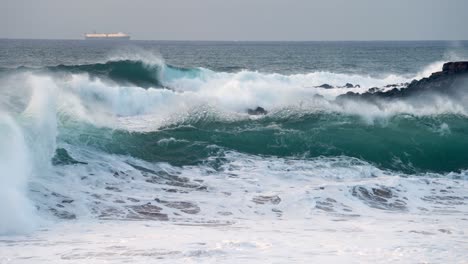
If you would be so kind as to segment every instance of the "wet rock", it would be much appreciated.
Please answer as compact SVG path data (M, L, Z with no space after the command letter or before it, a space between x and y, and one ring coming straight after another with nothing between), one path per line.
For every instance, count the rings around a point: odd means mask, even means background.
M84 164L88 164L85 162L81 162L76 160L72 158L66 150L67 149L61 148L57 148L54 156L52 159L52 164L56 166L59 165L65 165Z
M316 88L320 88L329 89L334 88L334 87L328 84L323 84L319 86L316 86Z
M259 106L254 109L250 109L250 107L247 111L247 113L250 115L266 115L268 112L263 108Z
M377 87L373 87L371 88L366 92L370 93L374 93L379 91L381 90Z
M407 83L399 85L393 84L387 85L386 88L394 88L386 91L380 90L371 90L365 93L360 94L351 92L339 96L337 99L348 98L356 98L368 100L375 100L381 98L396 98L424 96L428 92L446 95L458 96L457 93L460 89L467 89L468 77L468 61L461 61L457 62L451 62L444 64L442 71L433 73L430 77L419 80L414 80L408 84ZM405 86L407 88L400 89Z
M458 62L449 62L444 64L443 67L442 72L446 73L447 74L452 74L464 72L468 72L468 61L460 61Z
M346 83L344 87L347 88L354 88L354 85L350 83Z

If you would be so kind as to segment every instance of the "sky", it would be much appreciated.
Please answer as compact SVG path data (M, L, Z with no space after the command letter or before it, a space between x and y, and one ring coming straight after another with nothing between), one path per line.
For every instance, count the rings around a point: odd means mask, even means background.
M158 40L227 40L242 41L249 40L258 41L287 40L291 41L324 40L468 40L468 27L467 22L468 0L0 0L0 38L74 39L81 39L86 32L122 32L129 33L133 39Z

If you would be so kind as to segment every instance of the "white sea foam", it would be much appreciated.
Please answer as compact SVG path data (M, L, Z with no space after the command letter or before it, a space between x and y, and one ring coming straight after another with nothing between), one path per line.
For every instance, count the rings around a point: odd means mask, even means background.
M236 73L223 73L202 69L196 70L200 72L187 74L174 69L160 71L163 84L173 89L150 88L146 89L130 86L121 86L90 77L85 74L74 74L68 78L54 80L59 88L59 112L75 119L83 120L98 126L105 126L132 130L149 131L192 114L199 109L209 110L230 118L237 115L237 118L247 118L246 109L261 106L273 113L287 108L297 112L334 112L362 116L368 123L378 118L386 118L397 114L432 115L450 113L466 115L466 96L451 97L427 94L422 103L419 99L384 100L374 103L351 100L335 101L336 97L350 91L359 93L364 92L370 87L377 86L381 87L390 83L400 83L413 80L403 76L391 75L379 79L375 77L318 72L307 74L285 75L243 71ZM327 89L314 87L325 82L334 85L342 85L347 82L361 85L361 88L339 88ZM441 68L442 61L430 65L415 77L419 78Z
M300 160L253 156L232 152L226 154L226 163L217 171L205 166L174 167L164 163L150 163L124 156L111 155L69 145L63 145L73 157L89 164L60 166L55 168L56 176L41 185L44 189L57 195L46 197L35 193L35 199L44 207L62 205L58 210L73 213L79 221L59 224L49 231L37 233L32 237L43 242L30 243L21 237L12 237L0 247L0 253L5 258L13 258L17 254L40 263L57 259L57 253L63 261L77 263L87 258L103 261L144 263L157 257L161 263L201 262L214 263L237 263L240 257L247 263L268 263L272 261L289 261L302 262L314 260L326 263L372 262L379 263L431 260L459 262L467 258L466 251L459 243L468 239L465 231L467 224L461 218L468 213L465 200L467 173L408 175L384 171L358 159L343 157ZM133 207L149 204L162 208L160 213L168 216L169 223L154 221L112 221L112 219L133 219ZM168 175L183 177L186 185L174 186L167 179ZM189 205L200 210L195 213L182 210ZM109 220L104 223L95 221L96 216ZM437 237L437 243L429 243L426 239ZM40 258L29 252L42 251ZM154 181L152 176L161 177L161 182ZM9 243L16 244L7 251ZM62 200L74 201L63 204Z
M1 182L0 203L0 209L2 216L0 223L0 233L19 232L26 232L36 225L38 220L33 205L28 198L28 184L37 177L48 177L51 167L51 159L54 154L56 137L56 110L54 97L55 83L49 78L40 78L29 75L25 80L31 96L23 98L25 107L24 111L20 112L12 111L10 107L4 106L0 113L0 178ZM1 97L12 99L12 94L0 94Z
M15 236L0 242L0 261L7 262L19 256L36 263L58 261L77 263L92 257L100 261L145 263L158 258L164 263L185 262L239 263L239 258L248 263L280 261L346 263L350 261L380 263L392 261L461 262L467 258L466 251L459 242L467 241L466 198L468 173L464 171L444 174L428 174L410 175L384 170L359 159L342 156L330 158L294 159L248 155L235 152L224 153L222 165L210 166L219 157L215 157L198 166L172 166L166 163L152 163L126 156L113 155L79 145L58 142L73 158L81 163L56 166L49 165L56 146L57 123L70 121L142 131L151 130L192 114L194 109L215 111L223 118L252 118L244 113L247 108L263 106L274 115L287 108L297 112L326 111L360 115L370 122L377 117L385 117L400 113L423 115L446 113L466 114L465 105L447 98L434 97L430 103L420 104L415 101L383 101L375 104L351 101L333 101L337 95L350 91L361 91L368 87L409 80L398 75L379 79L369 77L324 73L297 75L264 74L255 72L219 73L203 70L198 77L170 78L165 84L175 90L120 86L79 74L61 78L24 74L14 84L24 96L18 99L20 107L4 104L0 117L0 209L2 213L0 233L24 231L38 222L34 206L38 206L40 215L79 220L62 223L55 229L34 234L27 238ZM364 88L344 89L325 89L309 87L325 83L340 85L348 82L359 83ZM451 134L450 126L442 124L436 131L442 136ZM165 146L181 139L169 137L153 143ZM11 102L14 95L9 93L0 102ZM137 211L143 206L154 211L148 212ZM428 238L436 237L438 243L428 243ZM112 220L142 220L137 223ZM95 219L108 219L105 225ZM165 224L151 220L169 220ZM43 251L39 257L34 252Z
M0 208L1 215L0 220L0 234L23 232L30 231L34 224L34 210L33 205L27 197L27 188L28 178L32 175L31 158L27 144L21 129L12 118L4 113L0 113Z

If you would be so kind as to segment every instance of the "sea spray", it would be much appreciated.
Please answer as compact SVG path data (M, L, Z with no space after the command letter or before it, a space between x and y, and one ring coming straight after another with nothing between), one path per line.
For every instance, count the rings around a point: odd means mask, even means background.
M32 203L27 197L27 188L28 178L31 177L33 171L31 158L22 130L14 120L9 115L0 112L0 207L1 216L0 219L0 234L4 234L26 232L32 229L35 224L35 210Z
M25 82L30 90L29 97L22 98L26 107L23 112L9 112L5 107L0 114L0 209L2 216L0 220L0 234L27 232L37 225L40 220L36 215L36 210L28 197L28 185L38 177L46 178L52 173L51 166L51 159L54 154L57 129L55 96L56 90L54 82L48 77L27 76Z
M27 81L32 89L28 104L23 113L24 122L24 126L27 131L26 136L30 149L34 154L35 171L39 174L45 174L49 173L51 166L51 159L55 153L57 132L57 113L56 98L58 90L52 79L45 77L30 76Z

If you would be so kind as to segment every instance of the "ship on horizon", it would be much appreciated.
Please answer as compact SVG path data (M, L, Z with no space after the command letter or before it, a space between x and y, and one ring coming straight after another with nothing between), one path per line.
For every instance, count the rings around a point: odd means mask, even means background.
M121 32L115 33L99 33L93 32L95 33L85 33L84 38L85 36L85 40L130 40L130 35Z

